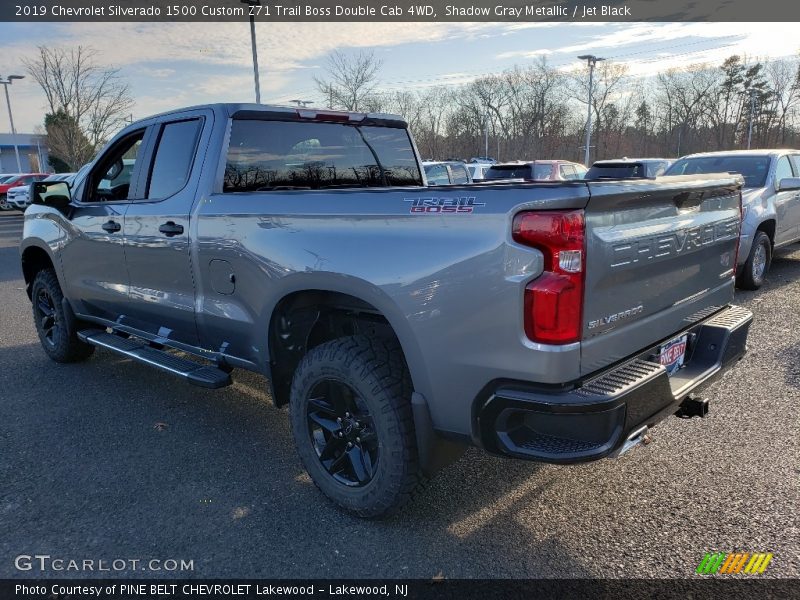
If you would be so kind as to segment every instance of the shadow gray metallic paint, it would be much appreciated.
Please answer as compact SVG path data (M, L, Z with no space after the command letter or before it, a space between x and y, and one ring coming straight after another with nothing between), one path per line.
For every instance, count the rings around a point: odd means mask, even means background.
M232 364L269 374L267 333L274 308L285 295L302 290L332 290L355 296L379 309L396 331L409 365L415 390L427 399L435 428L464 435L472 434L472 402L490 381L508 379L562 386L633 354L680 330L693 313L731 302L733 291L733 259L738 231L739 179L728 175L676 177L630 182L516 184L341 190L221 193L230 115L240 109L261 110L257 105L217 105L205 108L215 115L206 121L184 206L171 206L172 215L182 213L188 226L181 242L160 252L190 254L181 278L180 305L186 313L186 297L192 298L200 349L229 356ZM584 341L559 347L536 344L526 338L523 327L524 287L544 270L542 252L516 243L511 238L512 217L522 210L586 208L587 241ZM81 231L54 209L36 205L26 213L23 247L38 245L55 257L62 283L77 313L84 304L111 293L134 295L121 254L110 257L93 252L90 232ZM471 214L410 214L410 200L423 197L449 198L474 197L481 205ZM642 305L637 315L590 330L587 323ZM136 202L96 205L97 211L122 210ZM635 260L612 267L627 252L635 245ZM156 294L150 300L155 311L167 296ZM161 269L160 258L152 254L152 269ZM169 330L168 310L159 326ZM73 262L82 264L78 275L71 272ZM226 284L228 269L236 283ZM165 271L158 280L170 279Z

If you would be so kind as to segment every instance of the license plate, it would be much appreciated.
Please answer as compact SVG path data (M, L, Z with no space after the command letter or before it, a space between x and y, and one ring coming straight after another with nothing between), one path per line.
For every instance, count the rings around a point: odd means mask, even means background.
M688 336L684 335L661 346L659 354L659 361L666 369L669 376L674 375L684 364Z

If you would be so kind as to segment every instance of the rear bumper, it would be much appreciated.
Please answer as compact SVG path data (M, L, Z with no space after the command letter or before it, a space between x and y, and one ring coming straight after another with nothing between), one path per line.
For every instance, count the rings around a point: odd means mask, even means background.
M682 402L714 379L744 356L752 313L744 308L732 306L674 335L688 334L685 366L670 378L665 368L657 362L658 344L615 366L592 376L570 388L561 390L545 389L522 382L498 382L489 387L484 401L478 403L476 412L478 434L483 447L490 452L517 458L556 463L584 462L605 457L619 451L627 439L646 426L652 426L677 411Z

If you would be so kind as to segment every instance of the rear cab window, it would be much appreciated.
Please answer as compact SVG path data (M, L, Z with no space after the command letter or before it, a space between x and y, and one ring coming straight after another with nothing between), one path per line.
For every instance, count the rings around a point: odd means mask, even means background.
M198 119L186 120L166 123L161 130L150 176L147 195L147 199L162 199L170 197L182 189L188 180L196 150L202 121Z
M489 168L484 175L484 179L516 179L539 180L546 180L551 178L552 170L552 165L548 164L537 164L504 165L495 165Z
M593 165L585 175L585 179L617 179L640 178L646 177L644 167L641 163L608 163L610 164Z
M342 188L401 186L422 186L422 178L408 132L403 128L347 123L289 121L233 118L223 184L223 192L273 191L299 189L310 190Z

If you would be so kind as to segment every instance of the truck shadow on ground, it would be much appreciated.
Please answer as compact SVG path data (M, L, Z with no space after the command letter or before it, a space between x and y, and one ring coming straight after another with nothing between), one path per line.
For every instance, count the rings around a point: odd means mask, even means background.
M438 475L403 514L383 522L364 521L338 510L319 493L301 467L289 429L286 410L273 407L266 392L266 380L255 374L235 372L235 385L216 392L195 388L129 360L99 351L86 363L67 365L52 364L37 344L0 348L0 363L16 367L3 375L4 400L0 408L0 418L6 425L0 464L0 479L7 483L0 494L0 552L11 558L27 547L64 556L100 555L185 558L194 560L194 571L181 576L216 577L450 577L465 576L546 577L553 567L576 576L590 576L557 539L522 535L515 513L523 506L535 505L551 479L537 477L537 465L491 457L473 450ZM14 576L10 561L0 561L1 576Z

